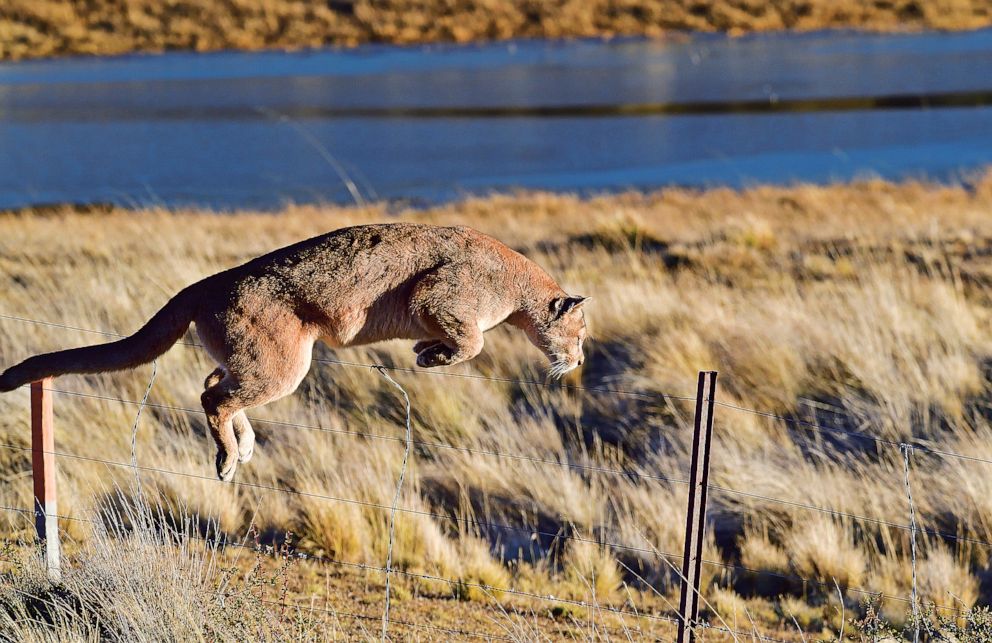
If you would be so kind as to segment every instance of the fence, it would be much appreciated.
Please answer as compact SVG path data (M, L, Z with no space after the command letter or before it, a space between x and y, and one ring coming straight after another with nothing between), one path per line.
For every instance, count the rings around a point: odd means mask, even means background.
M332 566L380 572L386 575L386 597L382 616L323 610L341 617L381 621L384 640L390 625L435 631L443 634L492 639L510 638L394 619L389 616L389 578L393 574L464 587L474 587L490 595L503 594L606 612L635 620L667 621L675 626L679 643L696 640L698 631L715 630L731 636L773 641L779 640L758 633L736 630L723 621L719 625L699 619L700 600L720 619L703 595L700 583L702 565L789 580L832 590L837 584L798 575L755 569L742 565L704 559L702 550L707 496L711 492L733 495L907 531L912 545L913 584L911 596L890 595L861 587L846 587L847 592L905 603L917 611L916 534L992 548L992 542L917 526L912 494L911 456L916 451L938 457L992 464L992 460L933 448L918 442L899 442L865 432L838 429L716 400L716 372L699 372L696 396L691 396L572 385L432 370L428 371L331 359L314 359L339 366L378 370L406 397L406 437L251 418L253 422L406 444L403 471L412 446L453 450L479 455L638 479L648 482L687 486L687 518L682 555L570 533L550 532L531 525L519 526L398 506L403 472L392 505L249 482L226 483L210 476L139 465L133 455L130 463L58 451L55 447L53 395L93 398L137 406L139 415L143 408L202 414L200 409L152 403L144 400L132 400L56 388L50 379L31 384L32 447L0 443L0 449L31 451L34 486L34 510L0 506L1 510L33 516L51 579L58 580L61 571L58 520L97 521L58 514L54 471L58 458L85 461L131 470L200 480L377 509L390 512L390 552L384 567L295 552L292 557ZM552 387L646 399L695 402L695 415L689 478L685 479L631 470L552 459L525 454L413 439L410 421L410 405L405 390L388 375L388 371L434 376L489 380L527 386ZM543 595L511 587L502 587L391 568L392 530L396 513L419 515L458 525L524 533L558 539L592 543L615 551L642 554L662 560L680 578L680 601L677 609L671 605L671 613L648 613L583 601ZM710 442L717 408L779 420L806 432L835 434L897 449L901 452L910 524L905 524L709 483ZM120 336L112 333L1 314L0 319L110 336ZM248 547L243 541L223 540L223 546ZM627 570L650 587L635 571L624 565ZM945 606L938 609L954 612L962 611ZM209 542L218 542L201 536L191 536ZM298 606L276 602L286 608Z

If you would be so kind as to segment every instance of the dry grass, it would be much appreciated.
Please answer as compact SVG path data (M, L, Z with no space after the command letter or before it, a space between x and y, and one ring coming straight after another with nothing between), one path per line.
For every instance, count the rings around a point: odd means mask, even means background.
M699 192L675 189L586 199L539 193L484 197L425 211L388 212L386 208L290 207L278 214L145 211L78 212L66 210L0 215L0 313L128 333L184 284L280 245L350 223L389 220L464 223L495 234L545 265L568 289L595 296L588 312L593 336L586 365L575 381L641 391L692 393L697 369L718 368L721 400L904 440L914 438L944 449L992 460L992 429L987 414L992 268L992 173L965 188L879 182ZM411 509L520 526L524 532L481 528L416 514L399 514L394 559L402 570L460 579L466 584L410 583L400 588L400 597L424 594L535 609L526 599L470 589L472 582L658 611L677 595L676 575L655 555L531 535L532 528L662 552L681 553L685 505L684 486L431 447L417 447L401 504ZM750 614L761 626L788 633L793 617L816 628L839 628L835 580L846 590L847 615L857 613L858 588L909 596L908 533L858 518L837 519L773 500L713 492L705 558L779 573L813 576L826 587L705 565L706 587L716 609ZM415 439L684 478L690 439L690 406L483 381L397 373L413 402ZM389 505L402 453L402 444L269 424L264 419L401 437L403 403L375 371L320 363L296 395L257 411L258 454L238 472L240 480ZM720 486L902 524L909 520L898 449L817 434L722 407L716 422L712 480ZM153 497L239 537L253 524L268 535L291 532L302 551L376 565L384 563L387 511L200 480L148 473L144 483ZM911 475L919 522L926 528L992 542L990 465L917 454ZM115 402L59 395L56 400L58 450L126 463L135 408ZM989 602L978 582L990 561L988 547L920 535L920 593L944 606ZM138 434L138 459L145 466L212 476L211 446L200 415L147 409ZM60 462L61 511L85 515L131 477L129 470L63 458ZM194 408L210 362L195 348L177 346L161 359L152 402ZM483 356L456 371L528 379L541 378L541 357L518 333L491 332ZM94 341L83 333L0 319L0 365L43 351ZM59 389L140 400L150 369L59 380ZM29 507L28 454L0 449L0 505ZM28 445L27 391L0 397L0 443ZM409 345L400 342L335 354L346 360L412 365ZM30 525L14 513L3 517L8 536L28 538ZM67 533L85 543L91 537L86 523L65 522ZM885 615L901 620L907 605L888 600ZM326 586L298 588L328 597Z
M170 1L140 0L82 2L67 0L6 0L0 12L0 60L75 54L118 54L137 51L293 48L357 44L367 42L412 43L445 41L464 42L525 37L609 37L619 35L661 36L675 30L746 32L789 29L858 28L882 30L940 29L949 30L974 29L992 25L992 4L987 0L653 0L344 0L336 3L307 0Z
M379 641L383 594L381 574L328 567L298 558L286 544L268 546L251 540L224 544L198 537L194 523L167 526L131 507L122 513L105 506L95 532L82 544L70 543L72 565L64 567L62 580L52 584L34 548L6 543L0 548L0 638L6 641L318 641ZM389 630L391 640L449 641L469 639L468 633L520 641L558 641L607 637L626 630L640 637L672 636L668 622L626 622L614 614L540 611L507 605L502 611L487 608L490 595L464 596L473 600L453 602L426 584L398 576L393 579L393 599Z
M54 586L47 578L43 567L29 549L6 547L0 559L4 566L0 588L0 634L6 640L29 641L172 641L180 633L184 640L240 641L247 640L324 640L325 621L316 614L287 608L288 616L268 608L265 602L279 596L267 587L280 581L278 568L264 569L252 563L250 554L245 561L184 537L187 529L157 531L148 524L135 530L98 528L86 544L75 552L75 566L67 567L60 583ZM121 521L119 515L111 524L121 525L138 514L132 514Z

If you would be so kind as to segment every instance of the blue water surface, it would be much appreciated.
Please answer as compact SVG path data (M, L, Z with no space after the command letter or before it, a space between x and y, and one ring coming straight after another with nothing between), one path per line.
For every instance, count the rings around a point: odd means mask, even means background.
M847 180L865 176L957 180L992 161L992 107L745 114L550 116L473 116L335 115L337 109L582 106L924 94L992 90L992 30L953 34L877 35L839 32L757 35L740 38L706 35L659 41L636 40L551 42L531 41L461 46L395 47L377 45L348 50L199 54L185 53L7 63L0 65L0 208L55 202L112 202L133 205L199 205L220 208L275 208L286 202L351 201L341 175L352 178L363 198L404 199L427 203L517 187L585 192L679 185L707 186Z

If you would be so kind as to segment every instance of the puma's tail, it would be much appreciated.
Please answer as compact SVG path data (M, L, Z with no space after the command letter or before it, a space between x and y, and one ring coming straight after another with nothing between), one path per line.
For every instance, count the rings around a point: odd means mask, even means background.
M71 373L95 373L128 369L147 363L165 352L182 337L196 313L196 296L191 285L175 296L140 329L131 336L109 343L54 352L32 357L4 371L0 376L0 392L10 391L24 384L51 376L56 376Z

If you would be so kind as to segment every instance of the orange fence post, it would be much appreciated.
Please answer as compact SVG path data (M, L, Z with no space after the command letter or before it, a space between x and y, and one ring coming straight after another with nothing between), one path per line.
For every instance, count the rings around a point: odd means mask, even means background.
M49 577L54 582L60 581L60 548L57 511L55 446L54 441L53 405L51 389L52 377L31 383L32 464L35 522L39 542L43 545L45 562Z

